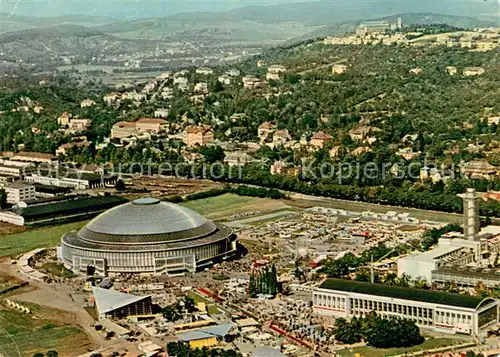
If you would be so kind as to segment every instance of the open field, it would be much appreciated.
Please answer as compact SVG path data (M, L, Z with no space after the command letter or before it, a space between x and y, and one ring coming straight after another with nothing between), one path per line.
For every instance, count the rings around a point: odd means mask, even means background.
M408 208L389 206L359 202L342 200L323 197L306 196L299 194L291 194L291 200L285 201L291 206L301 208L306 208L314 206L320 206L341 209L358 212L369 211L367 210L377 213L385 213L388 211L396 211L400 213L410 213L412 217L415 217L420 219L446 223L457 223L461 224L463 221L463 216L460 214L439 212Z
M14 256L40 247L52 247L58 244L63 234L80 228L87 222L75 222L72 223L48 227L33 229L26 232L4 236L0 236L0 257Z
M283 201L262 198L238 196L233 194L224 194L224 195L191 201L181 204L187 207L210 219L219 219L246 212L269 212L287 208L288 206Z
M454 344L458 344L463 341L457 339L447 338L436 338L427 340L420 345L408 348L402 348L380 349L375 348L371 347L360 347L352 349L351 350L347 349L337 351L338 354L343 357L352 357L358 354L362 357L380 357L397 355L402 354L409 352L413 352L453 345Z
M57 350L60 356L79 355L77 354L85 353L90 346L89 341L85 334L79 329L70 325L56 321L52 316L59 316L60 321L62 317L59 311L28 305L32 310L34 314L26 314L10 309L6 309L0 308L0 352L5 356L18 356L18 349L22 356L30 356L37 352L46 352L49 350Z
M4 235L13 234L24 232L28 229L27 228L22 226L19 226L4 222L0 222L0 236Z

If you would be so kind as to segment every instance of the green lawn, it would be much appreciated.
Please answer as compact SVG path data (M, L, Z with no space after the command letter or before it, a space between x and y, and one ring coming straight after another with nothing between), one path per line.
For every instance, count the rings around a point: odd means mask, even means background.
M55 276L61 277L64 278L71 278L75 276L72 271L64 267L64 265L55 263L45 263L47 264L43 264L41 268L51 274Z
M182 205L195 211L202 215L212 219L223 218L233 215L245 212L258 211L266 211L282 209L288 207L278 200L266 199L254 197L239 196L232 194L225 194L223 195L208 198L185 202Z
M30 356L37 352L46 352L51 349L59 351L61 355L63 352L75 351L84 352L89 340L82 331L74 327L67 325L62 325L50 320L42 319L34 319L32 314L25 314L12 310L0 310L0 352L5 356L18 356L17 348L23 356Z
M75 222L73 223L41 228L36 228L23 233L4 236L0 236L0 257L15 256L31 250L42 247L54 247L59 243L63 234L80 228L87 222Z
M423 350L432 349L440 347L449 346L453 344L458 344L464 341L459 340L450 338L437 338L427 340L420 345L408 348L402 348L380 349L375 348L371 347L361 347L355 348L350 350L348 349L337 351L338 354L343 357L354 357L357 353L362 357L380 357L396 355L403 354L409 352L415 352Z

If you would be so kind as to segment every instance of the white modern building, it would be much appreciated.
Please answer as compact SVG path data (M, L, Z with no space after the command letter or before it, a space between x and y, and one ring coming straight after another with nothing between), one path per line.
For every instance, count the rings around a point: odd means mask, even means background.
M22 201L32 200L36 198L35 186L31 185L24 184L19 182L15 182L5 187L5 191L7 195L7 203L13 204L17 204Z
M340 318L364 317L374 310L379 316L387 318L402 318L413 320L419 327L445 333L458 333L478 336L499 321L499 301L492 298L482 298L421 289L413 289L387 285L336 279L330 279L325 281L313 291L313 309L318 315Z

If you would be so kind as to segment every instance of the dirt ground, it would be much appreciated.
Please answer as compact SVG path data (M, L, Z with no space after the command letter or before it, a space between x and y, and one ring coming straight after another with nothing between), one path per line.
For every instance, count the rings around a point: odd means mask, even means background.
M193 193L222 187L221 184L205 180L170 178L141 177L137 179L133 179L127 183L128 188L134 189L138 191L145 190L145 192L139 192L127 194L127 198L134 199L152 195L156 197L181 196L188 195Z
M22 226L19 226L11 224L4 222L0 222L0 237L1 235L5 235L12 234L21 233L27 230L27 228Z

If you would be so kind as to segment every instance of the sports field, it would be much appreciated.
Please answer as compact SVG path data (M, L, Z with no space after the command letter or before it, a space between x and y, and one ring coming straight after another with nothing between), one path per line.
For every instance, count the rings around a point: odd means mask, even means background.
M239 196L232 194L225 194L223 195L183 203L184 206L194 210L205 217L212 219L220 219L246 212L269 212L287 208L289 206L278 200L253 197Z
M72 230L81 228L86 222L75 222L56 226L32 229L26 232L4 236L0 236L0 257L13 257L36 248L45 247L54 247L59 243L62 235Z
M75 355L86 352L90 344L88 339L84 333L79 329L56 321L48 316L56 316L58 312L44 308L29 306L35 312L32 314L25 314L12 309L0 308L0 354L7 356L26 356L30 356L37 352L45 353L49 350L57 350L60 356Z

